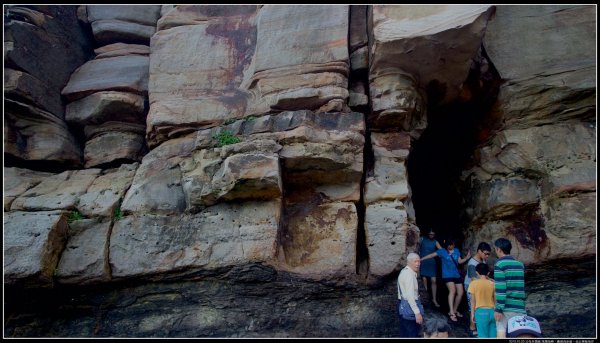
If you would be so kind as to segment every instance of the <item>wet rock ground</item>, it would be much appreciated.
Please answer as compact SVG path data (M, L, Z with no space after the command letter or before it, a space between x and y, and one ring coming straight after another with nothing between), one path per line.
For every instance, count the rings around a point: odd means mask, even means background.
M440 307L435 307L431 300L431 297L425 289L420 279L419 281L419 291L425 311L425 317L435 317L445 319L450 327L449 337L462 338L467 338L471 337L470 334L468 318L469 314L466 310L466 299L461 300L461 306L459 306L459 310L463 316L462 318L458 317L456 322L451 321L448 316L448 305L439 299L447 299L447 293L442 289L440 290L438 285L438 296L437 296Z

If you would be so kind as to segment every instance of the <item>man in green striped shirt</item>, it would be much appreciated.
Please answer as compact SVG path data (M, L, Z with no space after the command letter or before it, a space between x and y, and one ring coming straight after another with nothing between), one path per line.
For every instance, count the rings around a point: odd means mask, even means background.
M512 247L511 242L505 238L499 238L494 243L495 251L498 257L494 267L495 292L496 296L496 303L494 316L496 321L497 333L498 338L506 338L507 323L510 318L520 315L526 315L525 304L524 266L522 262L515 260L510 254Z

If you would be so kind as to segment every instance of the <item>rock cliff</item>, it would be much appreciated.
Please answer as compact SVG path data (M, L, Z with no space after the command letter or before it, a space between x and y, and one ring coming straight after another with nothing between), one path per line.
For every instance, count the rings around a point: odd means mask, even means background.
M545 337L594 337L596 329L596 93L595 6L580 5L430 5L13 5L4 7L5 82L4 93L4 336L16 337L397 337L396 278L409 252L418 251L420 233L434 226L441 238L457 237L462 251L474 253L478 242L507 237L513 244L512 255L526 264L527 312L539 319ZM452 329L456 337L467 335L459 324Z

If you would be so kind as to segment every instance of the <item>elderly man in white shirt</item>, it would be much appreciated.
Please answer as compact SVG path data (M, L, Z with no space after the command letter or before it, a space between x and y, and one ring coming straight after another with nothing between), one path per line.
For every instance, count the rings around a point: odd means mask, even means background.
M400 329L401 337L419 337L421 326L423 322L423 313L424 311L419 299L417 275L420 265L420 258L418 254L414 253L410 253L407 257L407 265L400 273L398 279L398 303L397 308L400 319Z

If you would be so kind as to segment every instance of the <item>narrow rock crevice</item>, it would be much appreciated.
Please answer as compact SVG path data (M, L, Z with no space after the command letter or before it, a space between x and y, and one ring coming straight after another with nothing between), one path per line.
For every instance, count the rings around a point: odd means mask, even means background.
M371 130L366 119L371 107L371 102L369 94L368 59L368 52L366 65L351 65L348 81L350 94L349 105L353 111L363 113L365 121L365 128L364 137L365 141L363 149L363 170L360 182L360 197L356 205L358 219L356 247L356 274L367 278L369 270L369 255L365 227L365 215L366 209L364 196L367 174L372 173L373 169L374 161L370 134ZM350 6L349 16L348 47L348 52L350 57L354 53L359 54L360 49L368 48L368 35L366 30L368 18L368 11L367 6L356 6ZM355 44L356 39L360 41L360 38L364 39L364 44ZM367 101L361 101L363 93ZM360 32L359 28L365 28L364 32ZM360 60L351 58L351 63L354 61ZM358 28L353 32L353 28Z

